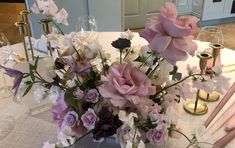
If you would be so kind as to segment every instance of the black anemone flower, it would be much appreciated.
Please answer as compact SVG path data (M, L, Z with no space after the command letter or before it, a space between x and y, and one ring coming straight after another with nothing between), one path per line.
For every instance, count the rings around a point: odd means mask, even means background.
M131 46L131 44L130 40L123 38L118 38L118 39L112 42L111 45L116 48L122 51L122 50Z
M94 129L92 133L93 133L93 137L94 139L99 140L105 137L108 137L113 135L116 134L117 130L122 124L123 123L119 120L118 115L112 115L112 114L107 108L103 108L98 115L99 119L99 120L96 124Z

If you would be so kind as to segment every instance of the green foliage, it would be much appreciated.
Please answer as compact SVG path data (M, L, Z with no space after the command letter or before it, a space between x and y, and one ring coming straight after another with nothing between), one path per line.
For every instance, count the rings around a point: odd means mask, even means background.
M171 72L168 73L171 75L173 75L177 73L178 69L179 68L175 65L174 64L173 69Z
M96 88L98 85L100 81L100 76L97 70L96 72L92 67L89 72L88 74L87 72L87 79L84 81L83 86L83 90L84 88L87 89Z
M148 119L141 123L139 123L137 124L137 128L139 128L146 132L151 129L156 127L156 125L154 125L150 119L149 117Z
M78 112L78 107L77 102L78 104L77 100L76 100L74 95L73 94L74 91L76 91L76 87L70 89L66 91L65 92L64 97L64 101L75 110Z

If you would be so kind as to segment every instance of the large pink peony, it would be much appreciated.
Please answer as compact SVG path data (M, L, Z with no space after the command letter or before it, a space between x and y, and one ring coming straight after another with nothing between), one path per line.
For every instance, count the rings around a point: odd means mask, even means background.
M160 14L159 16L154 16L150 18L146 25L146 27L144 31L140 33L140 36L144 38L150 43L149 46L152 50L164 58L170 63L174 65L176 64L176 61L182 60L186 59L188 53L193 56L197 48L197 44L192 41L193 38L192 33L195 31L198 20L196 17L192 16L186 16L178 17L177 19L177 12L176 8L174 4L167 2L169 3L165 3L165 5L161 7Z
M142 114L146 113L148 109L146 108L149 106L153 103L148 97L156 93L156 89L155 86L152 86L151 81L147 76L138 69L128 64L113 64L110 68L109 72L107 76L101 76L101 81L102 79L103 83L100 87L99 85L99 91L101 95L105 98L108 98L113 105L117 107L123 108L124 107L134 107L138 109Z

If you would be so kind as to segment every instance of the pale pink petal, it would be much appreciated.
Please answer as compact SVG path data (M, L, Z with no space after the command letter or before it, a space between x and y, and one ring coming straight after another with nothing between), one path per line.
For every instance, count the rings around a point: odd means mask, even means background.
M127 100L124 98L120 96L113 93L114 92L109 91L101 85L98 89L99 89L100 94L105 98L109 98L110 102L115 106L122 107L126 104Z
M175 20L177 16L177 11L176 7L173 3L167 2L164 4L165 5L161 7L160 11L161 15L168 18L172 20Z
M169 34L169 36L175 37L179 37L191 35L193 32L192 27L188 26L181 26L172 21L167 18L165 19L164 20L162 19L161 18L161 22L163 26L165 31Z
M194 55L194 54L197 49L197 44L191 40L189 39L187 38L189 37L183 37L179 38L174 38L172 41L173 46L177 49L180 50L185 51L183 52L188 52L189 54Z
M180 51L182 50L175 49L172 43L170 45L164 52L160 53L161 57L165 58L167 62L169 62L171 64L175 65L176 63L176 61L185 60L185 59L187 56L186 52Z
M149 46L152 50L158 53L163 52L169 45L172 39L173 38L169 36L165 36L156 34L155 36L150 43Z
M225 126L225 131L229 132L230 131L234 129L235 129L235 115L233 115L228 121Z
M185 27L187 25L191 25L191 26L194 32L195 30L196 32L197 27L197 23L199 20L197 17L193 16L179 16L181 17L177 18L177 21L180 25L182 23L181 27L184 23Z

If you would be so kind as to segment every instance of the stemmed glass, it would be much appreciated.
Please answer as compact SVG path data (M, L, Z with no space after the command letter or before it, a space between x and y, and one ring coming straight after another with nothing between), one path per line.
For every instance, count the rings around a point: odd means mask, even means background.
M96 17L90 16L80 16L82 17L78 17L78 19L75 30L76 32L76 33L73 37L73 38L75 42L75 46L79 46L76 42L77 41L83 44L83 45L92 41L94 41L98 39L98 31L97 33L98 29L97 24L95 18Z
M13 51L10 45L10 43L4 34L5 33L0 32L0 60L1 58L0 63L1 65L5 65L9 63L15 59L15 56L13 55ZM0 98L7 98L13 95L12 90L11 92L10 87L7 86L5 77L3 73L3 70L0 71L1 79L2 83L1 81L0 95L1 94Z
M0 59L1 59L0 63L1 65L5 65L11 61L15 60L14 59L13 51L12 50L9 42L5 35L1 32L0 33ZM10 131L14 128L15 122L14 116L8 113L10 111L1 111L0 113L1 118L0 123L0 140L7 136ZM4 76L3 71L1 68L0 71L1 80L0 87L1 85L0 91L1 99L4 98L8 98L12 96L13 96L13 94L9 87L6 84L6 80ZM4 105L4 102L7 100L0 100L0 102L1 106L5 106ZM1 107L1 110L4 108Z
M210 53L214 57L210 60L208 60L207 69L207 73L211 73L211 68L216 65L220 65L220 51L224 46L224 38L222 30L218 27L214 26L204 26L206 27L202 27L196 39L201 42L199 43L202 45L200 50L203 50ZM216 101L219 99L219 95L217 92L213 92L210 94L205 93L204 91L200 91L199 98L203 99L202 100L211 102Z

